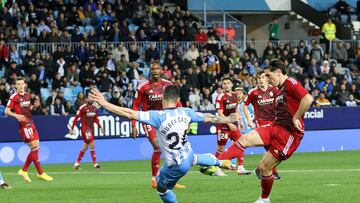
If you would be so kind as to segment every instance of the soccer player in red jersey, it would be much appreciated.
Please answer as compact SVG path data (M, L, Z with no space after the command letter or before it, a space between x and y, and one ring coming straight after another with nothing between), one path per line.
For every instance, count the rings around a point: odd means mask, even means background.
M101 130L104 135L106 133L105 132L100 123L98 117L97 108L93 105L93 101L89 99L87 99L87 103L79 107L79 108L73 122L72 126L70 130L70 134L75 134L74 130L73 130L79 118L81 118L81 124L82 122L81 131L82 138L84 142L82 149L81 149L76 162L74 164L73 168L77 170L78 169L80 168L80 163L83 157L89 146L90 146L90 153L93 161L93 165L94 167L99 169L101 168L99 164L97 163L96 158L95 150L94 137L94 123L96 123Z
M159 62L156 61L150 64L150 73L151 75L150 80L147 80L142 83L138 85L137 90L135 96L133 107L132 109L138 111L141 106L142 111L155 110L163 110L162 102L163 92L166 86L173 85L173 83L160 77L161 71L161 67ZM154 150L151 161L152 173L152 187L156 189L156 177L159 170L161 153L158 146L156 138L156 132L155 128L151 126L146 124L142 124L145 132ZM138 130L136 126L136 122L134 119L132 122L132 134L135 139L138 135ZM175 188L186 188L179 184L176 184ZM182 103L178 102L177 106L181 108L181 104Z
M52 181L53 178L44 173L41 167L39 156L39 138L37 130L33 121L31 113L31 109L36 108L40 105L40 101L35 101L34 105L32 105L30 99L30 95L26 91L26 84L24 78L16 78L16 92L10 97L5 110L5 114L12 117L16 118L19 122L20 133L24 142L28 145L31 151L28 155L24 165L18 172L18 175L22 176L26 182L31 182L31 179L29 178L27 170L31 163L33 162L37 170L37 177L46 181ZM11 111L14 110L14 112Z
M228 116L233 113L240 114L238 106L238 101L237 94L232 91L233 84L230 78L224 78L222 81L222 85L224 92L218 95L216 99L216 111L219 116ZM224 150L224 148L229 138L234 141L237 141L241 136L240 130L238 127L238 123L229 123L225 124L216 124L217 138L217 150L215 156L219 157ZM237 158L238 163L237 171L238 175L249 175L250 171L245 170L243 163L243 154L239 154ZM239 122L240 128L244 128L243 123L240 118ZM223 173L221 173L221 171L219 175Z
M277 96L275 100L275 119L273 125L260 126L251 132L242 136L242 137L221 154L220 158L230 158L238 156L238 154L243 154L246 147L257 146L267 146L267 151L264 155L258 167L260 169L261 179L261 197L254 203L270 203L269 197L272 187L274 181L274 177L272 173L272 169L283 161L287 160L295 152L299 145L304 134L304 115L313 102L313 98L297 80L291 77L287 76L285 64L279 60L275 60L270 63L269 71L267 75L273 85L279 88Z
M268 79L264 71L262 70L258 72L257 71L256 76L258 86L250 90L247 97L245 101L245 105L247 106L251 103L254 108L255 116L255 121L256 127L264 126L266 125L270 125L274 122L275 116L275 99L278 93L278 89L268 84ZM276 180L283 178L278 174L276 167L275 166L273 169L273 174ZM256 169L257 178L261 178L259 169ZM247 108L244 108L244 115L248 115ZM252 121L247 121L248 125Z

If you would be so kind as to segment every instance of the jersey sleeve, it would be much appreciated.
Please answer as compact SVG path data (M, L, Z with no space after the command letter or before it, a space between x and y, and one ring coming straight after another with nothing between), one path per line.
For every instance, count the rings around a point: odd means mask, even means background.
M300 101L308 92L296 79L290 78L288 80L288 86L287 84L289 94L291 95L295 98Z
M12 109L13 108L15 104L15 100L14 97L10 97L6 106L8 108Z
M71 129L75 129L74 128L78 121L81 116L83 108L83 106L81 106L78 110L76 114L72 124Z
M192 109L187 109L186 114L187 112L187 114L191 119L191 121L196 122L200 122L204 121L205 115L203 113L197 112L196 112Z
M161 113L163 113L163 111L149 111L143 112L145 111L139 111L138 114L138 121L144 123L148 124L156 128L159 128L161 124Z
M139 85L136 91L134 98L134 103L132 109L136 111L140 110L140 106L142 101L143 95L143 89L141 84L141 86ZM132 120L132 126L136 126L136 121L134 120Z
M216 111L220 110L224 110L223 102L222 101L223 95L218 95L216 99Z
M250 94L248 94L245 100L244 104L247 106L253 102L253 91L251 91Z

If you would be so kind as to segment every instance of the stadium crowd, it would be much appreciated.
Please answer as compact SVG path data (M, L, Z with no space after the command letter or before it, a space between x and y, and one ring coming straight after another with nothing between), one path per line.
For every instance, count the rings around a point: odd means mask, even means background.
M289 74L297 78L316 99L314 106L355 106L360 104L360 77L358 69L360 62L360 44L353 48L350 43L339 42L334 48L332 56L326 54L316 40L309 42L301 41L295 46L284 42L275 43L269 42L263 53L255 49L253 42L248 42L247 49L243 52L233 43L229 42L219 46L219 37L213 28L204 29L198 27L189 11L183 11L179 6L171 13L166 7L160 6L161 2L150 0L146 2L142 1L119 0L101 4L92 0L75 2L58 1L37 1L27 4L23 3L1 4L2 10L0 17L0 69L3 73L0 84L0 115L10 95L15 92L14 80L21 75L27 79L32 101L39 100L43 104L32 112L36 115L63 115L74 114L80 105L84 104L89 88L95 87L105 94L111 103L121 106L132 106L137 85L149 77L149 64L154 61L160 61L163 67L162 77L176 83L180 87L182 104L197 110L214 110L215 97L222 92L220 82L221 78L230 77L236 86L241 85L247 91L256 86L255 73L265 67L273 59L282 59L287 65ZM58 46L53 53L43 52L32 47L22 53L15 44L24 42L62 42L69 45ZM160 51L157 43L148 43L146 47L136 42L168 41L165 52ZM193 41L186 49L178 43L182 41ZM76 47L67 42L77 42ZM49 95L44 95L45 89ZM69 92L75 96L68 96Z

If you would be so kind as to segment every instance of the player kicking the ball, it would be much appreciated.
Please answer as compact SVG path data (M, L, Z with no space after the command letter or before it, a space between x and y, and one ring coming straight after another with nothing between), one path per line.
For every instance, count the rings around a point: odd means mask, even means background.
M78 169L80 168L80 163L83 157L89 146L90 146L90 152L93 162L94 169L95 168L99 169L102 167L97 163L95 151L94 136L94 123L96 123L101 130L102 133L105 134L104 130L101 125L98 118L97 108L93 105L93 101L91 99L87 98L87 103L79 107L79 108L73 122L72 126L70 130L70 134L74 134L75 133L74 128L79 118L81 118L81 132L82 138L84 142L82 149L81 149L76 162L74 164L73 168L77 170Z
M31 150L27 157L22 169L18 170L18 175L22 176L26 182L31 182L31 179L29 178L27 169L33 162L37 170L37 177L46 181L53 181L53 178L44 173L41 167L39 156L39 138L37 130L33 121L31 113L31 109L40 105L40 101L36 100L33 106L30 100L30 95L25 91L26 87L25 79L18 77L15 84L17 92L10 97L5 110L5 114L12 117L16 118L19 122L20 133L24 142L28 145ZM11 111L14 110L14 112Z
M227 168L231 166L231 162L228 160L221 161L211 154L194 154L191 145L188 141L186 133L190 122L198 122L202 121L207 122L220 123L233 122L233 119L219 116L215 116L210 114L197 113L191 109L187 108L177 108L176 104L179 100L180 91L175 85L169 85L164 89L162 103L164 110L148 111L135 111L131 109L115 106L106 101L103 95L96 90L91 90L90 98L106 109L121 116L136 120L154 126L157 132L156 135L159 148L164 156L165 162L157 178L157 190L162 201L168 203L177 203L176 197L172 190L179 179L187 173L192 165L198 165L209 166L214 165Z
M267 151L264 155L258 167L261 175L261 196L255 203L270 203L269 197L272 187L274 181L274 177L272 173L273 168L289 158L296 150L299 145L304 134L304 114L312 104L313 98L296 79L287 76L285 64L279 60L275 60L270 63L269 71L267 75L273 85L279 88L277 96L275 100L275 120L273 125L260 126L253 131L244 135L220 155L226 158L237 157L239 153L243 154L246 147L259 146L267 146Z
M138 85L134 101L133 110L140 110L141 106L142 111L155 110L163 110L162 102L163 92L165 87L173 83L160 77L161 73L161 67L159 62L152 62L150 68L151 78ZM152 175L152 187L156 189L156 181L155 177L157 176L159 170L161 153L159 149L158 144L156 138L156 131L154 127L150 125L142 124L143 128L146 134L149 141L153 147L153 153L151 161ZM136 126L136 122L134 119L132 122L132 134L135 139L138 135L138 130ZM176 188L184 188L186 187L177 183ZM177 107L181 107L181 102L177 102Z
M275 117L275 99L277 95L278 91L277 87L273 87L273 86L268 84L268 79L265 72L262 70L258 72L257 71L256 76L258 86L250 90L247 97L245 101L246 106L252 105L254 107L255 117L255 121L256 127L264 126L273 124ZM273 174L276 180L283 178L278 174L276 167L273 167ZM255 172L259 179L261 178L260 171L258 168L255 171ZM247 109L244 109L244 113L247 114ZM267 147L265 145L265 150ZM251 122L247 122L248 124Z

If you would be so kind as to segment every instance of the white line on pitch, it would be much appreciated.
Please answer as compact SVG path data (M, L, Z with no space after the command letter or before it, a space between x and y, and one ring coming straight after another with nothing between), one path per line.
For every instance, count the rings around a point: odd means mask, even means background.
M59 175L66 174L110 174L108 175L115 174L147 174L152 172L148 171L149 172L141 171L101 171L97 172L81 171L75 171L73 172L47 172L47 174L61 174ZM328 172L360 172L360 169L316 169L312 170L308 169L310 170L279 170L279 172L284 173L309 173ZM4 175L16 175L16 173L4 173ZM197 171L190 171L187 173L200 173ZM235 171L226 171L229 172L237 172Z

